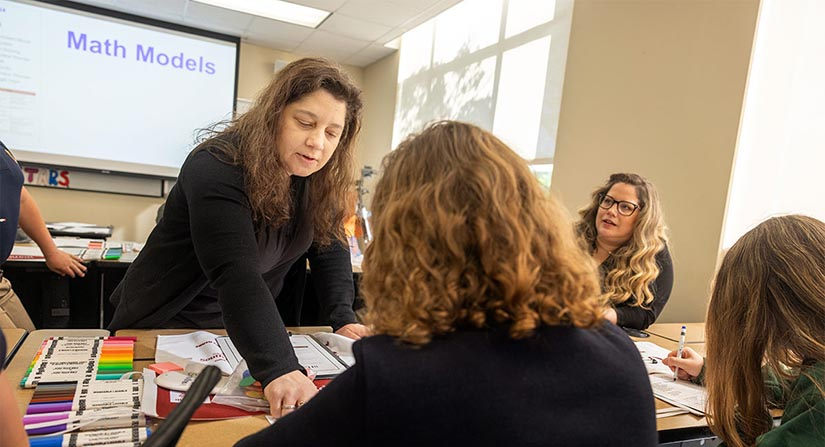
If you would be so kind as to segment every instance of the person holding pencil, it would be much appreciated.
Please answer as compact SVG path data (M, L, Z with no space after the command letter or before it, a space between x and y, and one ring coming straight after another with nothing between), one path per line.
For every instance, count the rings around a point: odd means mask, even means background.
M739 447L756 445L761 447L784 446L825 446L825 290L825 223L807 216L791 215L768 219L740 238L726 254L715 280L707 318L707 361L694 350L685 347L680 359L676 350L662 361L677 372L679 378L705 384L708 388L708 419L711 429L729 446ZM784 410L780 425L774 428L768 407L778 407Z

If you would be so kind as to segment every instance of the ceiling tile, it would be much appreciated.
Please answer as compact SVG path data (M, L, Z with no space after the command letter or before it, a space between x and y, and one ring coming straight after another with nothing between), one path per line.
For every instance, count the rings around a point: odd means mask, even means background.
M346 60L344 63L361 67L369 65L396 51L395 49L387 48L382 45L373 44L363 49Z
M115 0L114 5L121 9L138 15L147 16L177 17L182 19L187 1L188 0Z
M383 45L373 44L358 52L356 55L361 56L371 57L378 60L396 51L395 49L384 47Z
M392 4L409 8L418 12L423 12L432 7L443 1L444 0L389 0L386 2ZM454 0L453 3L457 3L461 0Z
M257 39L279 41L290 42L294 43L293 47L308 38L314 31L314 29L261 17L254 17L245 31L244 36L250 39Z
M370 42L374 41L391 30L392 28L388 26L367 22L362 20L343 15L339 13L335 13L321 24L320 29L356 39Z
M347 59L342 61L341 63L358 67L365 67L374 63L377 59L371 58L373 57L363 56L357 54L352 56Z
M357 17L366 21L393 27L400 26L418 14L418 8L406 2L402 4L391 3L387 1L371 0L349 0L336 12L352 17Z
M322 56L339 62L344 60L361 50L370 44L369 42L350 38L321 30L316 30L295 50L301 54Z
M300 42L283 40L272 38L265 38L253 36L243 38L243 42L267 48L288 52L295 52Z
M256 17L248 28L244 34L244 40L253 44L270 48L291 52L295 50L314 30L309 28L302 27L259 17Z
M190 1L186 10L186 15L184 19L187 24L198 27L235 35L242 35L253 19L252 15L222 8L212 6Z
M340 8L347 0L288 0L290 2L319 9L332 12Z

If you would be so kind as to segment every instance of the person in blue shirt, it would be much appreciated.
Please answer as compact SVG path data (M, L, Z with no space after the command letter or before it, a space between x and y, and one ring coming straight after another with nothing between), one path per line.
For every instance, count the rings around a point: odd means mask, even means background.
M48 232L36 202L23 185L24 179L23 173L12 152L0 141L0 267L8 258L12 250L18 226L37 244L43 253L48 268L61 276L80 277L85 275L86 269L80 258L68 254L58 249ZM30 331L35 329L19 298L14 292L8 280L4 277L0 268L0 328L19 327Z

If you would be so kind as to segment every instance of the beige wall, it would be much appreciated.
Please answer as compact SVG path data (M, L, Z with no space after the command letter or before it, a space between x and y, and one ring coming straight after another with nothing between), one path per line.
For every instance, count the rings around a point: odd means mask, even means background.
M397 86L399 52L397 51L365 68L364 73L364 101L365 105L359 149L356 155L356 162L359 169L364 165L369 165L378 170L382 159L391 149Z
M240 52L238 98L254 99L262 88L269 83L273 75L274 63L278 60L291 62L303 56L291 53L245 43L242 42ZM350 75L355 83L360 86L364 86L364 70L359 67L342 65L343 69Z
M154 226L155 215L163 199L101 193L76 191L41 187L30 187L29 191L38 203L45 220L50 221L79 221L114 226L113 238L118 240L145 241ZM279 59L289 62L301 57L293 54L248 44L242 42L240 55L238 94L239 98L254 99L257 94L272 78L274 62ZM344 65L342 66L359 86L364 86L364 76L362 68Z
M675 267L675 285L672 297L659 321L704 321L707 299L719 249L724 212L758 8L759 0L577 0L574 9L561 111L552 188L572 213L584 205L590 192L614 171L635 171L650 178L660 190L669 227ZM365 87L368 104L360 161L376 166L391 144L398 64L398 53L365 68Z
M673 295L660 320L664 322L703 321L712 277L719 249L724 212L758 9L758 0L680 1L615 0L611 1L579 0L575 5L564 86L552 187L571 211L587 203L588 194L612 172L633 171L648 177L659 189L671 235L675 274Z
M93 223L101 225L110 225L114 226L112 239L116 240L137 241L145 241L154 226L157 210L164 199L156 198L131 196L94 192L76 191L42 187L27 187L29 191L36 201L46 221L76 221Z

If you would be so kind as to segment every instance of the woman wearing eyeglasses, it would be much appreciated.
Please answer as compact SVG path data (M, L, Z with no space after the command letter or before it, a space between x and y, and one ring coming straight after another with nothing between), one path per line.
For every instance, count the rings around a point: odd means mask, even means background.
M579 211L580 219L576 226L579 237L599 265L603 293L613 306L605 312L605 318L619 326L642 330L653 324L669 299L673 283L673 267L667 244L666 227L657 191L649 181L636 174L618 173L610 176L605 185L593 192L591 204Z

